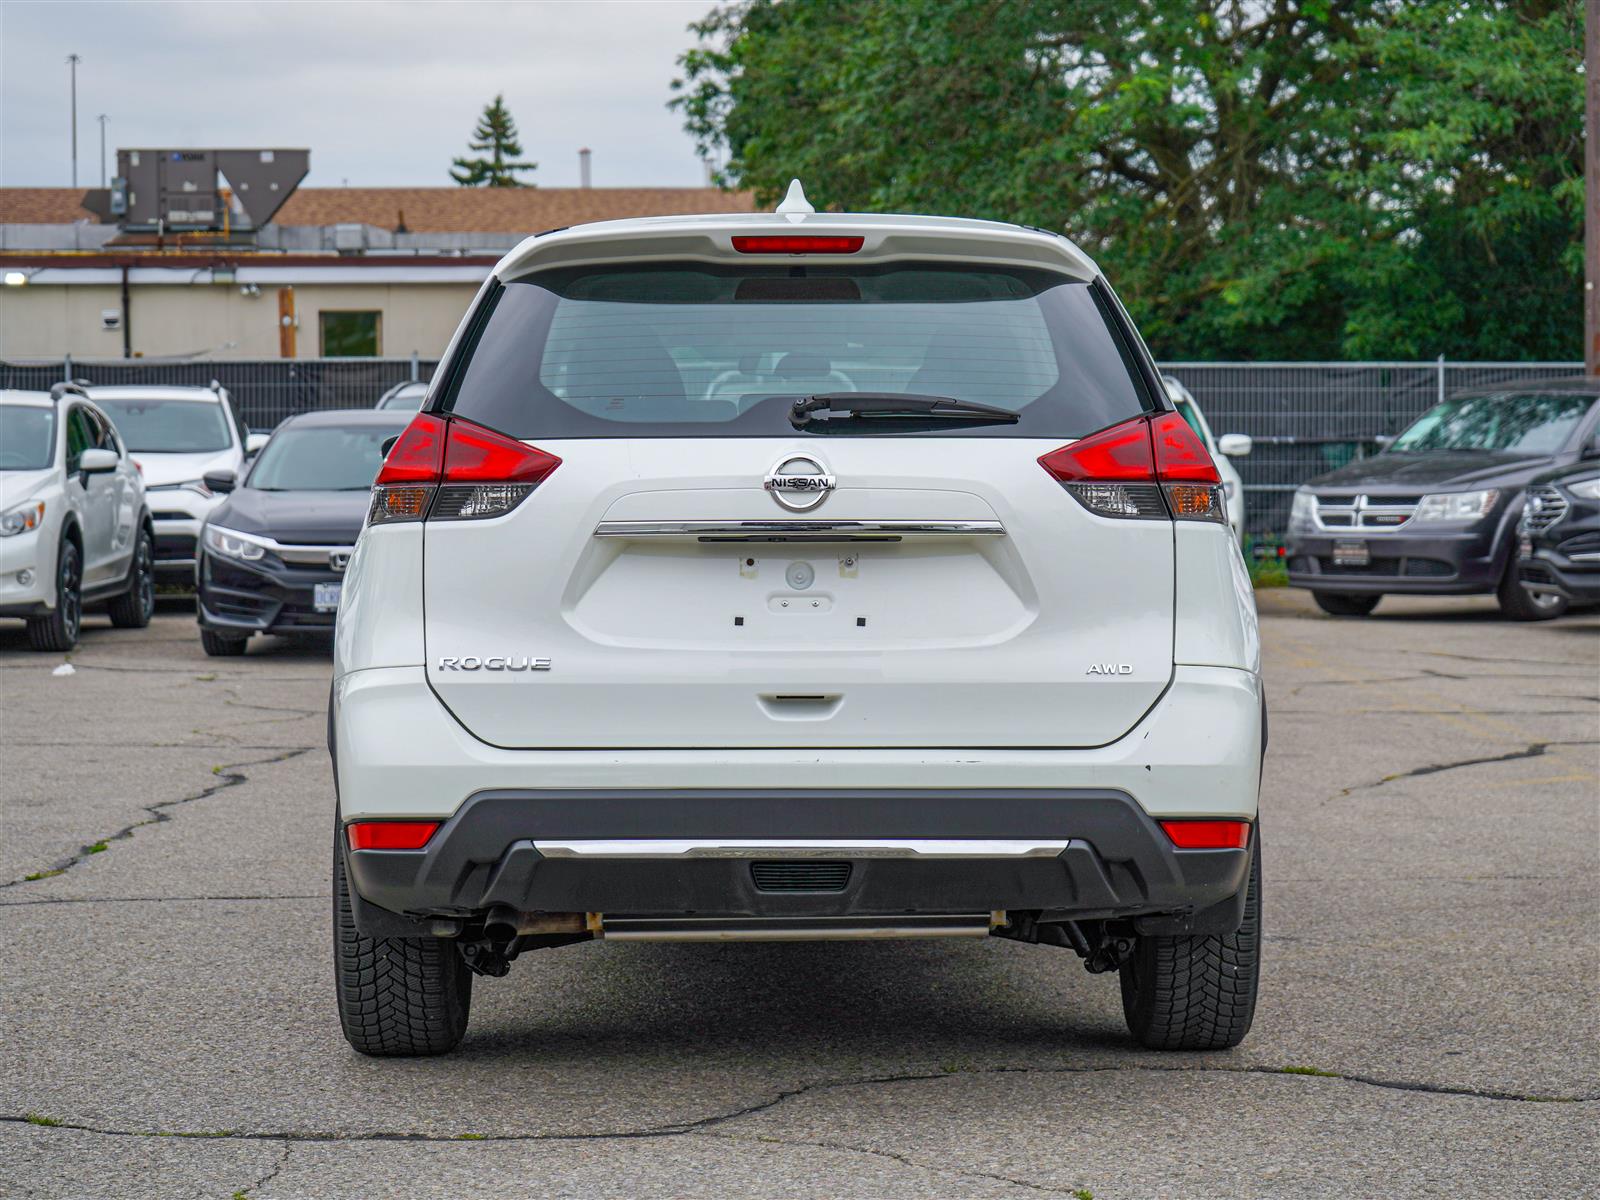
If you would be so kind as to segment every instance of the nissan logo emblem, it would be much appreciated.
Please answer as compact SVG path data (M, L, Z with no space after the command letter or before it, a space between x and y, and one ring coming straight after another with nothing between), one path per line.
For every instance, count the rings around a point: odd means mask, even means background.
M763 486L780 506L791 511L802 512L813 509L822 503L836 486L835 477L818 461L808 456L798 455L779 461L766 475Z

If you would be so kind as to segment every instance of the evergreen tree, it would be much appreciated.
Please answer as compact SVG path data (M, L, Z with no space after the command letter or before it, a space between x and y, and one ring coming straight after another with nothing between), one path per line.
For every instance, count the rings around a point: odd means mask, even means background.
M454 169L449 173L453 180L463 187L514 187L527 186L516 178L517 173L535 171L537 163L515 161L522 151L514 121L504 103L502 94L497 94L492 103L487 105L475 128L468 149L486 157L458 157L453 160Z

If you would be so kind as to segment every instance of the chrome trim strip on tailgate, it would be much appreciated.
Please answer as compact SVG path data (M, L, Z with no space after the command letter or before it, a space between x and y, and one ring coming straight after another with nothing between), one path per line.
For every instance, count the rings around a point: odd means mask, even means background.
M603 521L595 528L595 537L634 539L663 538L694 538L704 541L890 541L910 537L1006 536L1004 526L998 521L925 520L701 520L697 521Z
M684 839L571 839L563 841L535 841L536 852L547 858L900 858L912 857L965 858L1009 858L1056 857L1068 847L1067 840L1007 839L853 839L847 840L759 839L725 843Z

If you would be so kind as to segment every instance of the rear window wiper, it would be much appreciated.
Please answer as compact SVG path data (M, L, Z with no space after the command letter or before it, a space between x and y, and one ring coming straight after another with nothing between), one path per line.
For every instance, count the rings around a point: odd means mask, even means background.
M798 429L821 418L815 414L836 414L853 418L953 418L965 423L1016 423L1020 418L1017 412L993 406L950 397L910 394L866 392L843 392L819 394L797 399L790 409L790 420Z

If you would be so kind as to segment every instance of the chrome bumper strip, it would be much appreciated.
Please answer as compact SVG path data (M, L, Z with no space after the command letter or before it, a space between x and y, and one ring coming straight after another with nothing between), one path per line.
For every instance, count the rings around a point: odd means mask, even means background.
M537 841L534 848L545 858L642 859L673 858L773 858L796 859L821 858L1005 858L1057 857L1069 846L1067 841L980 839L861 839L820 841L805 839L756 839L725 843L685 839L585 839L560 841Z
M1005 536L1005 528L999 521L913 520L705 520L697 521L603 521L596 527L594 536L602 538L643 539L695 539L703 541L895 541L903 538Z

